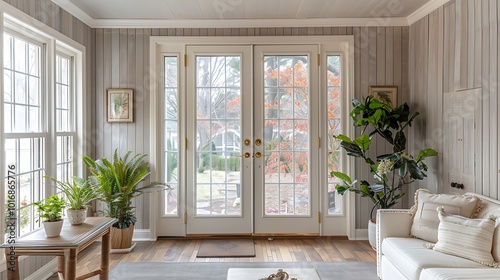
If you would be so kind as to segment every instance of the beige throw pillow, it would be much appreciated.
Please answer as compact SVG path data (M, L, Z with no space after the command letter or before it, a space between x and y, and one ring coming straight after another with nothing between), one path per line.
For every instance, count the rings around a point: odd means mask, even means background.
M471 219L456 215L447 214L442 207L438 207L437 210L440 222L438 230L438 242L434 245L433 250L467 259L486 265L494 267L498 267L499 264L495 262L491 253L492 249L493 234L495 229L495 225L496 217L492 217L484 219Z
M470 218L475 218L481 209L482 205L481 201L478 197L470 196L446 194L434 194L425 189L420 189L416 191L415 198L415 204L412 208L411 213L414 215L411 230L411 236L418 238L434 243L438 241L438 233L439 219L436 210L437 207L443 207L446 212L450 214L463 216Z

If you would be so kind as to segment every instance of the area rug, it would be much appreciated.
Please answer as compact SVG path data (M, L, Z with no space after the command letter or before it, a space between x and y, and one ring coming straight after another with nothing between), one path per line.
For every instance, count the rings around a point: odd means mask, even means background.
M213 240L207 239L202 241L202 243L197 254L197 258L208 258L239 257L255 257L255 245L253 239L231 239Z
M286 272L286 268L315 268L322 280L377 280L376 267L374 263L368 262L356 262L351 262L247 262L170 262L166 263L150 262L125 263L121 262L110 271L109 279L113 280L134 279L142 279L155 280L166 279L175 280L192 279L215 280L225 280L227 276L227 272L229 268L283 268Z

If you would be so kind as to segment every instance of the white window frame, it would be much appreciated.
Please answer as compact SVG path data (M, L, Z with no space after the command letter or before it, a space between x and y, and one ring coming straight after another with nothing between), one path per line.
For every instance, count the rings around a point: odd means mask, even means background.
M55 105L51 104L55 101L54 94L48 94L55 91L55 61L56 53L59 52L72 57L74 70L72 75L73 79L74 98L73 102L74 106L73 124L75 136L73 144L74 148L73 161L73 175L81 176L85 174L83 163L77 159L87 154L87 141L91 141L85 137L85 132L88 131L87 126L90 122L90 114L84 114L87 108L86 83L86 50L84 46L34 19L6 2L0 2L0 48L2 55L0 55L0 76L0 88L3 92L3 35L5 30L9 29L16 33L21 35L23 39L29 41L33 39L45 43L45 50L42 50L41 57L46 56L42 71L46 71L41 85L42 91L41 104L48 107L42 117L42 132L38 133L54 140L49 148L46 143L45 160L45 168L52 176L56 176L55 153L56 140L55 135ZM6 175L5 156L2 151L0 158L0 199L4 200L6 194L5 190L4 179ZM0 203L0 225L3 229L5 222L5 203ZM5 270L5 256L0 249L0 272ZM3 117L0 126L0 141L4 143L5 138ZM0 101L0 116L4 115L4 99L2 94ZM45 197L55 193L55 188L46 187ZM45 180L45 185L50 187L49 178ZM0 242L5 242L3 233L0 238ZM52 100L46 97L52 95ZM2 143L1 150L5 149ZM31 137L35 136L29 132Z

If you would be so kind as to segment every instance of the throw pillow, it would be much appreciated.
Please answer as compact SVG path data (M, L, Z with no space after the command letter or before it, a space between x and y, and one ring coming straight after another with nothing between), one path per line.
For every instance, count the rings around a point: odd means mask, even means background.
M422 239L434 243L438 241L438 233L439 219L436 210L437 207L444 207L444 209L448 214L459 215L470 218L475 218L481 209L482 205L481 201L478 197L472 196L445 194L434 194L425 189L418 189L415 194L415 205L412 207L411 212L413 216L413 222L411 228L411 236Z
M492 249L493 235L495 228L496 217L492 217L484 219L471 219L456 215L447 214L442 207L438 207L437 210L440 221L438 231L438 242L433 246L433 250L467 259L486 265L498 268L499 264L494 261L491 251Z

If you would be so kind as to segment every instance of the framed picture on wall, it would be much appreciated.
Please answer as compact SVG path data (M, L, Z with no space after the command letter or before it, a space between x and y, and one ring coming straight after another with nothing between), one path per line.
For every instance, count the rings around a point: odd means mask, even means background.
M107 122L133 122L134 105L133 98L133 89L107 89L106 102L106 108Z
M391 105L392 107L396 107L398 105L397 102L397 86L369 86L369 88L368 95L372 97L373 98L375 98L384 103Z

